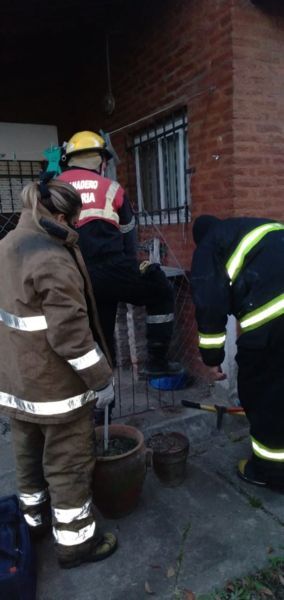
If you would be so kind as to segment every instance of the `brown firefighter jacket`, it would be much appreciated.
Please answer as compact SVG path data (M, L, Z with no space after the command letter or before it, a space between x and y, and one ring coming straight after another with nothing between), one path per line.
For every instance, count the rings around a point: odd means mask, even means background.
M43 230L33 221L31 209L23 209L18 225L0 243L0 412L15 418L48 424L66 422L75 419L94 398L94 391L109 384L112 372L108 362L101 349L103 343L87 273L79 250L76 245L78 235L72 228L60 225L45 208L41 207L38 211L38 218Z

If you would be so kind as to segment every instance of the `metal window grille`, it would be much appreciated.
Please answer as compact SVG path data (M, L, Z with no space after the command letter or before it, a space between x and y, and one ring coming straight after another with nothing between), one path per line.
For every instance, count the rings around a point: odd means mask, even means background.
M22 207L20 196L20 193L24 185L33 180L37 179L41 168L41 163L37 161L0 160L0 240L12 229L16 226Z
M1 214L20 212L22 207L20 197L20 193L24 185L38 177L41 166L40 162L36 161L8 161L2 160L0 163L0 210Z
M140 224L149 224L153 221L159 223L176 223L188 221L188 197L189 193L188 174L188 162L187 115L185 109L164 118L147 128L135 134L132 145L128 149L133 152L135 164L138 207L138 219Z

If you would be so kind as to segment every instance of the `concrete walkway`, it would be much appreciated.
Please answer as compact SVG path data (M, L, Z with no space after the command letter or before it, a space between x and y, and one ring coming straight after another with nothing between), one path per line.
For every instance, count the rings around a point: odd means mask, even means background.
M267 489L247 485L238 479L235 470L238 460L249 455L249 441L245 418L225 416L222 432L217 432L214 415L182 408L177 414L149 415L132 419L132 423L141 428L147 437L156 431L175 430L188 434L191 446L186 479L183 484L175 488L163 487L152 471L148 471L140 503L132 514L116 521L108 520L106 525L119 535L119 548L115 554L104 562L66 571L59 569L54 556L51 536L37 544L38 568L38 600L143 600L152 597L161 600L183 600L182 590L192 591L197 595L212 592L215 588L222 587L227 580L244 575L264 566L271 557L284 555L284 511L283 496ZM14 493L16 489L13 458L9 434L3 422L0 438L1 495Z

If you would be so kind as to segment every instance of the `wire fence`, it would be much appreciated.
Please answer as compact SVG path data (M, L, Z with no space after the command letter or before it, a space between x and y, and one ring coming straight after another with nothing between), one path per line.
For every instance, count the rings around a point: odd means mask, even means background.
M157 388L157 382L141 380L139 374L146 357L146 314L144 308L120 303L118 310L115 334L116 344L117 366L115 371L116 389L116 405L113 418L119 418L142 413L164 407L174 407L180 395L177 391ZM165 271L169 277L174 289L176 301L174 335L171 347L171 360L179 360L191 373L195 360L192 341L195 337L193 309L190 299L189 281L186 272L179 268L167 267ZM21 207L19 199L19 192L24 184L33 179L37 178L39 165L14 163L13 168L8 164L4 165L2 160L0 172L0 239L4 238L17 224L20 214ZM138 246L144 258L148 257L153 259L153 251L155 254L155 239L143 240ZM165 240L160 245L159 251L162 264L165 257L171 254Z

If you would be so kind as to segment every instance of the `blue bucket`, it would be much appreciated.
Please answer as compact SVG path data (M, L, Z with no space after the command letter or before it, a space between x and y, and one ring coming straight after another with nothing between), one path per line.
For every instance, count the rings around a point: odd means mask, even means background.
M193 382L193 378L187 373L181 373L181 374L169 376L158 378L154 378L149 381L150 386L155 389L160 390L168 391L173 390L179 390L184 389L190 386Z

